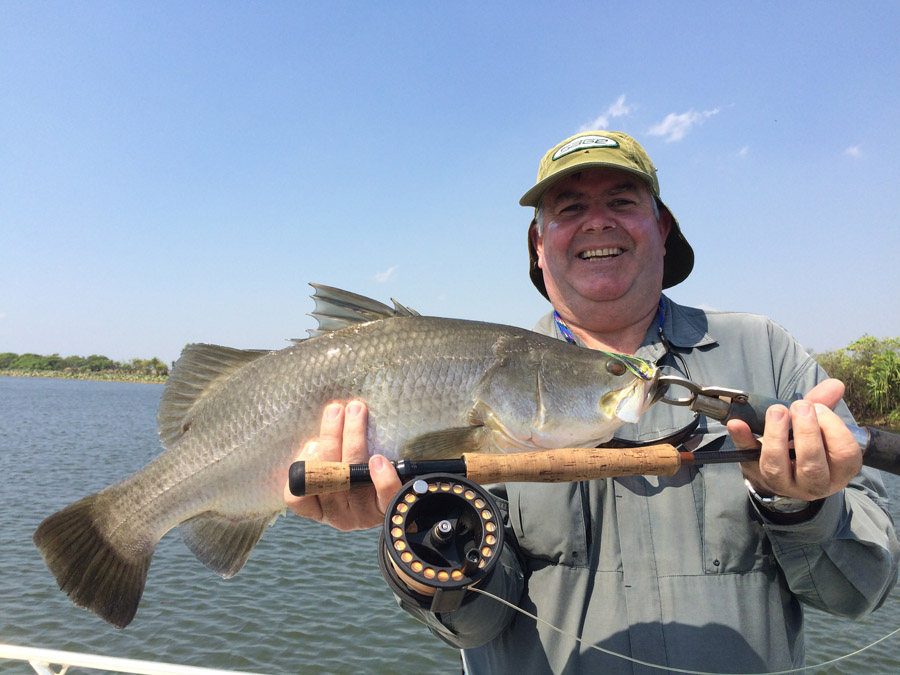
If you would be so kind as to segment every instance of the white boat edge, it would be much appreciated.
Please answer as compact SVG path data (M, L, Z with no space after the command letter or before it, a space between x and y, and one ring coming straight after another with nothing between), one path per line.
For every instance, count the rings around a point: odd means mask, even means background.
M128 659L90 654L12 645L0 643L0 660L8 659L28 662L38 675L64 675L69 667L78 667L137 675L267 675L262 673L214 669L150 661ZM58 666L60 670L54 670L52 666Z

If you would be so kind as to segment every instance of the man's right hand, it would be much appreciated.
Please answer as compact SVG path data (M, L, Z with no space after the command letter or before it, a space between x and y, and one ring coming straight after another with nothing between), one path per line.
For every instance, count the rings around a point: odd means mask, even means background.
M373 487L355 487L347 491L317 496L297 497L291 493L286 483L284 489L284 495L287 506L297 515L325 523L339 530L345 531L370 528L383 524L385 511L390 501L402 486L401 482L392 464L380 455L369 457L367 441L367 408L361 401L352 401L346 404L334 401L324 409L318 439L308 441L294 461L313 460L353 463L368 463Z

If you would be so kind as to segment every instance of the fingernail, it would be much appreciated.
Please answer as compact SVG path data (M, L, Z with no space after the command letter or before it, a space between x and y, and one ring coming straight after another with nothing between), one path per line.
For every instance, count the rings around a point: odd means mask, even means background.
M340 404L330 404L326 410L326 414L329 419L334 419L338 417L340 413L341 408Z
M354 417L359 415L362 409L362 405L358 402L355 401L348 404L347 409L347 414Z
M817 404L814 404L814 408L817 414L820 414L827 411L831 413L831 409L827 406L823 404L819 403L815 403Z
M380 455L374 455L370 460L370 469L374 471L379 472L384 468L386 459Z
M767 411L767 415L771 421L777 422L783 420L785 416L786 411L783 407L779 405L770 407Z
M801 416L810 416L812 413L812 406L808 402L800 401L793 404L793 409L795 413Z

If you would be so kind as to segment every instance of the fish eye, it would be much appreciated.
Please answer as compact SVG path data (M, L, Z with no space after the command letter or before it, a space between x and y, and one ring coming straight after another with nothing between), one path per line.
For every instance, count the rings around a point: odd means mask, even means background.
M612 360L607 363L607 369L609 373L615 376L620 376L624 375L626 371L626 366L620 361L616 360Z

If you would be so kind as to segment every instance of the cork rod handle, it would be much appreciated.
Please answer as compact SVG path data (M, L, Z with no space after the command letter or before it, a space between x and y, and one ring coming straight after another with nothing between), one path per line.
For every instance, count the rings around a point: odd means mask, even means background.
M480 484L502 482L568 482L631 475L673 475L682 464L682 454L670 445L665 444L625 449L599 448L590 449L570 448L500 455L494 454L466 453L462 459L408 462L402 461L394 463L402 480L408 480L416 476L439 472L463 475ZM317 461L301 461L292 464L289 471L289 486L292 493L298 496L309 496L344 491L355 485L370 483L367 465Z

